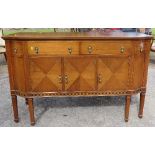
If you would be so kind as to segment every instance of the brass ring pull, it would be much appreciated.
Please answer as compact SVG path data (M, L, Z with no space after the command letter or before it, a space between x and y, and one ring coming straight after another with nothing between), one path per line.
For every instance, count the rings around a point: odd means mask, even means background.
M98 77L98 83L102 83L101 74L99 74Z
M88 52L90 55L93 51L92 46L88 46Z
M143 48L140 48L140 53L144 52L143 51Z
M69 76L65 75L65 82L67 85L68 81L68 77Z
M125 52L125 48L123 47L121 47L120 52L123 53Z
M71 54L72 54L72 48L68 48L68 53Z
M59 78L59 82L61 85L62 81L62 76L60 74L58 78Z
M34 48L36 54L40 53L39 52L39 48L37 47Z

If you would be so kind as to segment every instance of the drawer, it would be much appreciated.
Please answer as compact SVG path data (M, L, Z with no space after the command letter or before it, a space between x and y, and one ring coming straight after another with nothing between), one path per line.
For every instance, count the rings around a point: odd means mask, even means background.
M73 41L29 41L28 44L28 54L31 55L75 55L79 54L79 42Z
M129 55L131 52L132 45L130 41L87 41L85 42L81 42L80 54L90 54L107 55Z

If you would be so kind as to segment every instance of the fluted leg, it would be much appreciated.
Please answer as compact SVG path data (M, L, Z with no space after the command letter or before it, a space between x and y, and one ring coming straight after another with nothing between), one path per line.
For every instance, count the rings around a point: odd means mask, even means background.
M11 95L12 101L13 112L14 116L14 120L15 122L19 122L18 111L17 98L17 96L15 95Z
M129 96L126 96L126 100L125 109L125 122L128 122L129 112L131 100L131 95L127 95Z
M33 99L32 98L28 98L27 100L28 104L29 112L31 125L35 125L35 121L34 112Z
M145 98L145 92L141 92L143 93L140 93L140 99L139 112L138 117L141 118L143 117L143 111Z

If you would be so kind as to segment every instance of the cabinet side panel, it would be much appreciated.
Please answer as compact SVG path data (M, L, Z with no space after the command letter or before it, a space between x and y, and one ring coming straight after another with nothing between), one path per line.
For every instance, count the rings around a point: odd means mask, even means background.
M140 52L140 45L141 41L135 41L133 42L134 46L134 55L133 60L134 58L133 65L133 78L134 76L133 85L134 89L140 89L142 86L143 75L144 69L144 52Z
M15 73L14 71L15 77L15 86L16 90L21 91L23 91L21 92L25 91L25 81L24 66L24 62L23 58L19 58L15 56L14 59L14 69Z
M145 40L147 41L141 40L137 41L135 41L134 44L134 57L133 66L133 70L134 82L133 80L134 89L144 88L144 89L146 88L147 76L148 71L149 57L150 50L151 40Z
M26 88L25 81L25 77L24 60L23 43L22 41L13 41L11 42L10 51L10 56L12 67L12 72L11 76L13 76L14 82L14 90L22 92L25 92Z
M15 89L14 75L14 71L13 58L11 55L11 41L7 40L6 42L5 40L6 49L7 61L8 69L9 77L10 87L10 91L16 90Z
M146 87L147 82L148 70L149 60L150 52L151 44L151 40L146 40L148 41L145 41L144 47L145 45L144 54L144 68L143 81L142 86L145 87Z

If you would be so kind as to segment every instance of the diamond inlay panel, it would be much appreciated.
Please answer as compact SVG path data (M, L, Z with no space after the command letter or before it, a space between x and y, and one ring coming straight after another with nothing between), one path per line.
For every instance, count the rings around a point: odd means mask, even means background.
M30 61L30 77L31 87L31 91L38 92L44 91L45 92L49 92L62 90L62 83L59 82L59 77L61 74L61 58L55 58L43 57L40 57L36 58L31 58Z
M128 58L124 57L112 58L105 58L103 57L98 59L98 74L100 74L101 81L102 82L98 83L98 90L123 90L128 88L128 78L129 67Z
M66 76L67 74L68 79L68 83L65 83L65 90L70 91L82 91L95 90L96 80L96 66L95 68L96 59L91 57L86 58L82 57L74 57L70 58L65 58L64 61L64 71Z

